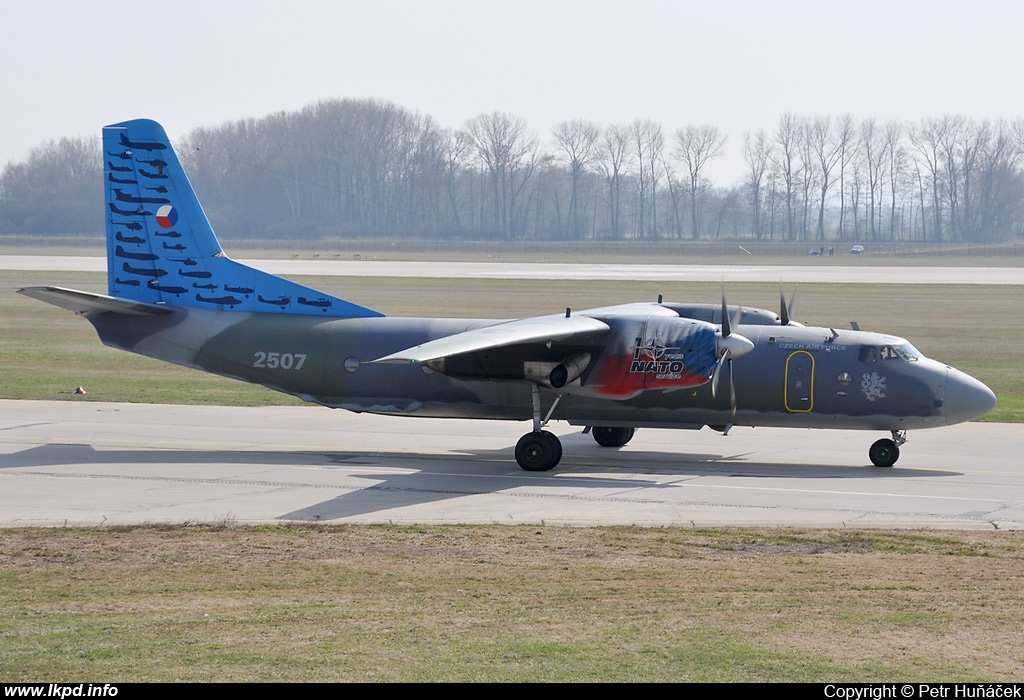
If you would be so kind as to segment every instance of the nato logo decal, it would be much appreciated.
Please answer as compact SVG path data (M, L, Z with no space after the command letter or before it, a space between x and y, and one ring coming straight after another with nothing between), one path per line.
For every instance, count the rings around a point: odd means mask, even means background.
M176 209L168 203L158 208L156 215L156 220L159 225L164 228L170 228L174 226L178 219L178 213Z

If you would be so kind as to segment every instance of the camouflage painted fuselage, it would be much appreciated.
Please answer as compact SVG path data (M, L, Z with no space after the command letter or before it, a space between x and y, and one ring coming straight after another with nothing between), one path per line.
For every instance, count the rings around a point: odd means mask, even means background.
M354 411L416 416L527 420L532 417L531 384L541 383L543 405L549 407L557 393L563 396L551 418L581 425L616 425L687 428L745 425L892 430L934 427L963 420L960 399L984 386L962 372L924 357L891 353L880 359L876 351L908 346L904 339L872 333L791 326L740 326L740 332L754 343L754 350L734 366L737 408L733 416L728 395L713 396L706 367L688 382L658 387L659 375L677 376L672 361L657 361L634 347L616 349L604 339L542 344L466 355L460 363L447 362L444 375L425 365L376 364L372 361L395 351L496 322L478 319L340 318L217 311L181 307L162 317L130 317L112 313L87 315L105 344L170 362L266 386L322 405ZM595 357L578 379L556 390L530 375L539 366L541 371L582 350ZM595 392L591 381L604 373L603 385L617 382L634 388L632 392ZM649 379L654 387L635 391L638 379ZM616 335L629 338L628 330Z

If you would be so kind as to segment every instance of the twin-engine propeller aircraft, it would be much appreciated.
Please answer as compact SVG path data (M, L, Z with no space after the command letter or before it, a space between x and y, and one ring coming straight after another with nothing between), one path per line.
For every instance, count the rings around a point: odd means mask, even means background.
M735 425L890 431L892 437L875 441L868 454L876 466L893 466L908 429L948 426L984 415L995 406L995 396L984 384L958 370L925 357L903 338L855 330L805 327L794 322L784 296L778 313L723 304L636 303L515 320L487 320L394 318L227 259L161 126L151 120L135 120L104 127L109 296L54 287L28 287L22 293L86 316L106 345L275 389L329 407L391 415L532 421L532 429L516 444L515 457L522 469L541 472L557 466L563 451L559 439L544 429L551 419L586 428L601 446L622 447L642 427L728 430Z

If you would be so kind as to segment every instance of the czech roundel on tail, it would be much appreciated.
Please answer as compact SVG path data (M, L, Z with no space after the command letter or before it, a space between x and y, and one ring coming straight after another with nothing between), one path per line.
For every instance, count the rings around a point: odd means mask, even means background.
M135 120L104 127L108 296L54 287L25 287L19 292L80 314L93 324L105 345L260 385L335 409L405 416L532 421L532 428L518 442L514 456L523 470L544 471L556 467L563 453L559 439L545 429L548 421L564 421L589 431L602 447L625 446L639 427L728 430L735 426L857 429L892 433L870 446L869 457L877 467L895 464L908 430L946 426L980 417L995 407L996 397L983 383L954 368L923 356L904 338L877 333L803 326L791 320L792 310L782 294L779 312L717 304L642 302L514 320L395 318L237 263L225 255L162 126L151 120Z

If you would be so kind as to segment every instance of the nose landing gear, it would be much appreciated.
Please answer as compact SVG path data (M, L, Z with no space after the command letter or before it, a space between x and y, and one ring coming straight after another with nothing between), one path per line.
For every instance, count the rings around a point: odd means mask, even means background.
M906 442L906 431L895 431L892 432L892 439L881 439L872 444L869 450L869 457L872 463L878 467L892 467L896 462L900 455L900 451L899 447Z

